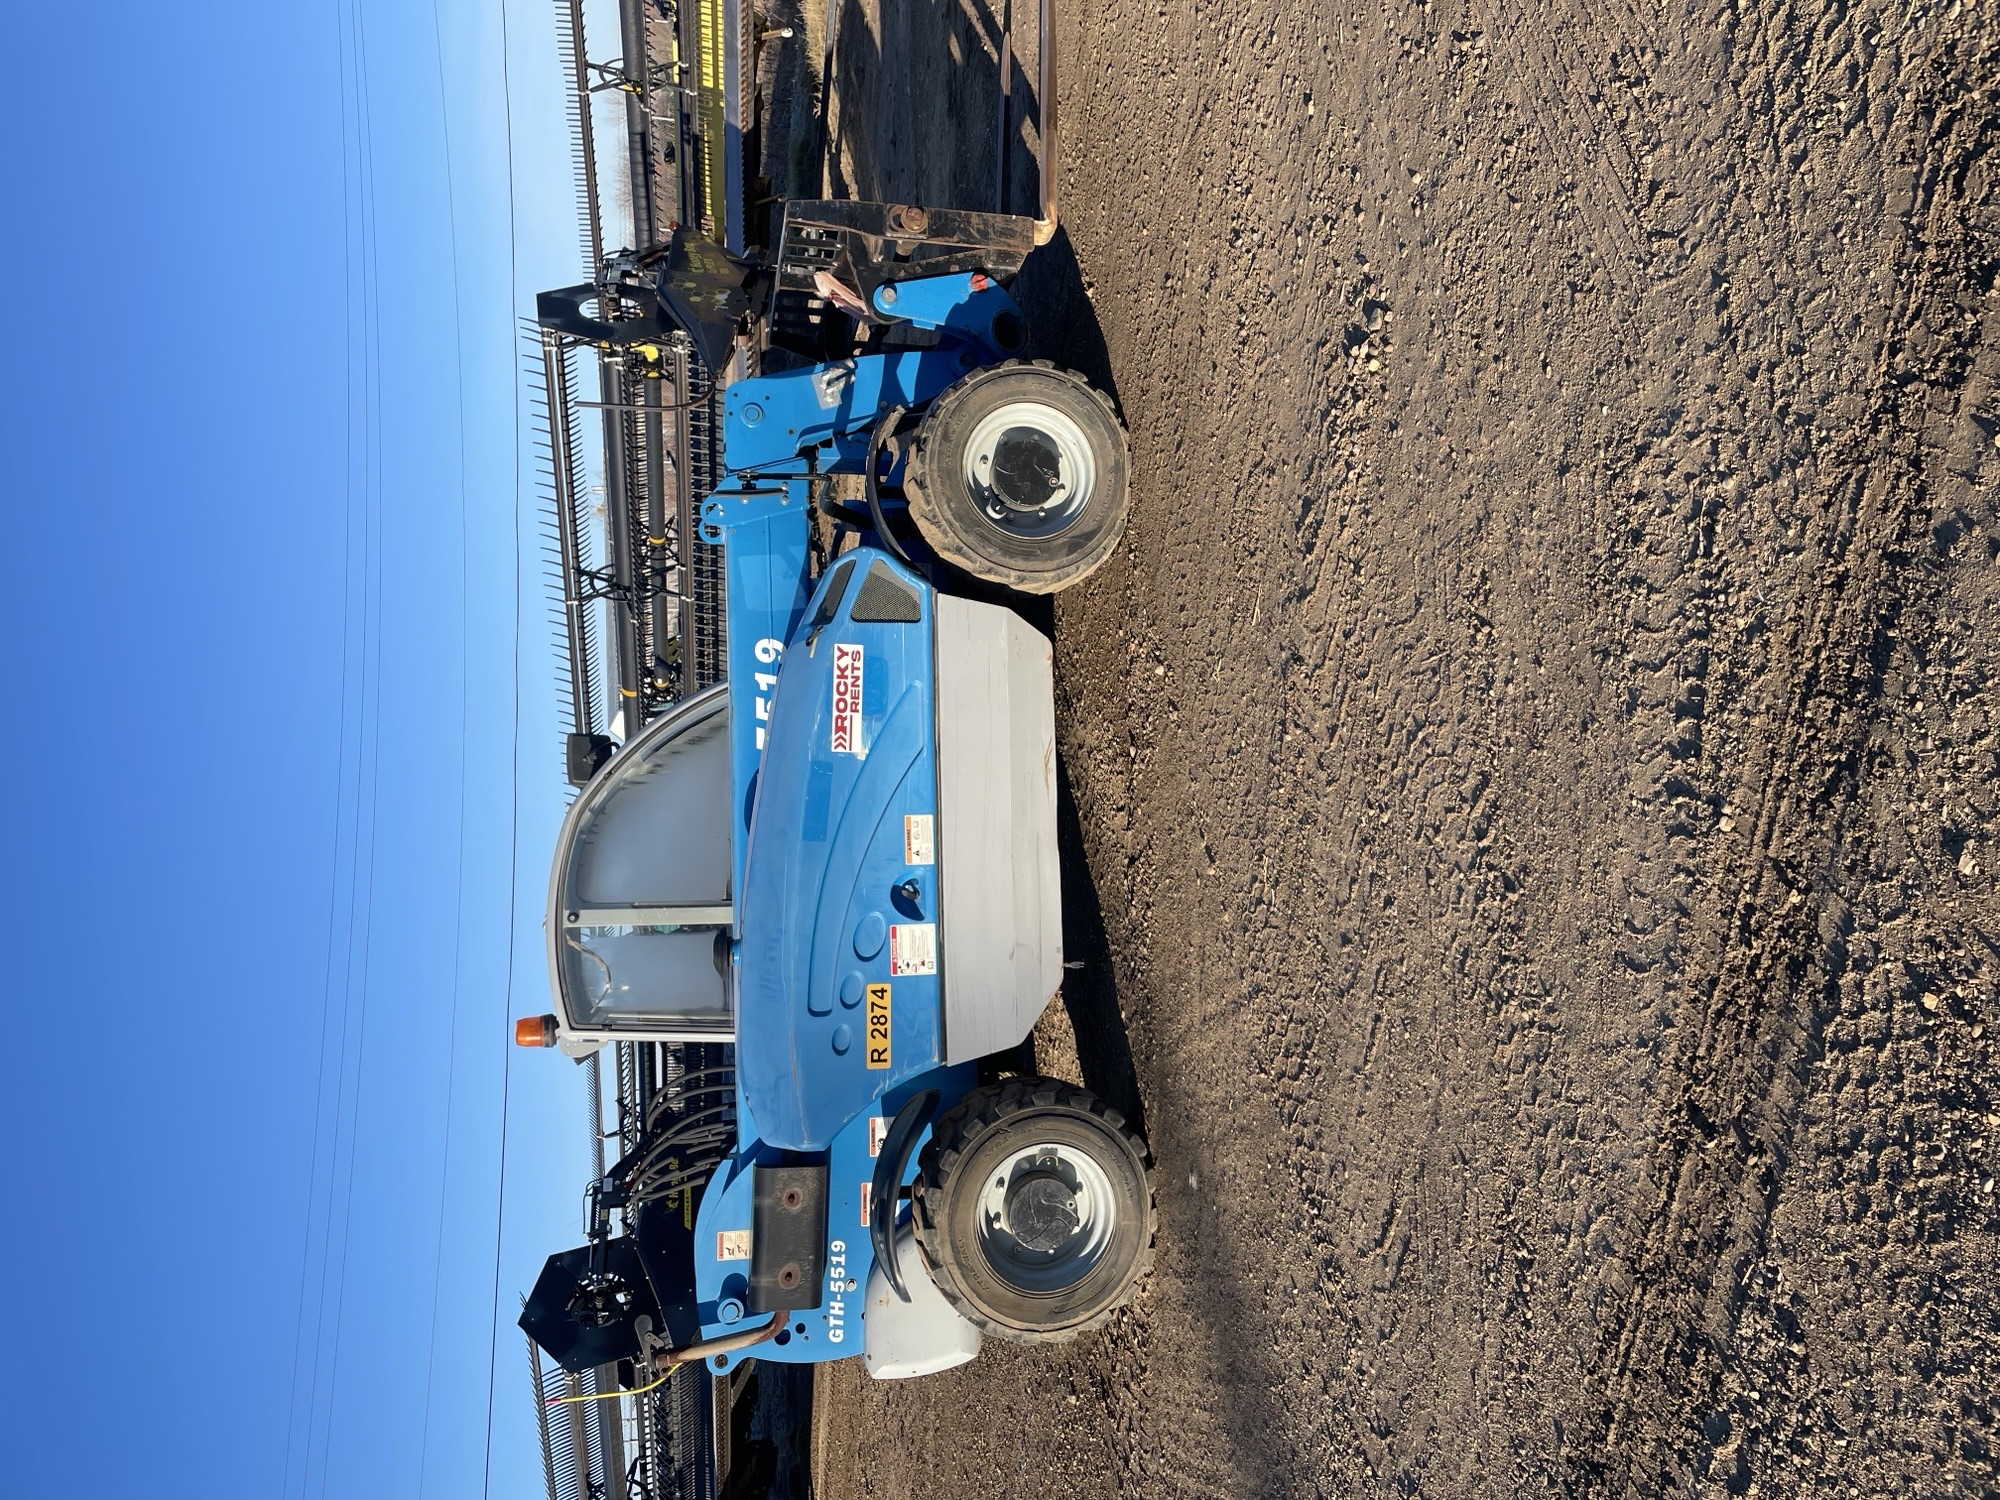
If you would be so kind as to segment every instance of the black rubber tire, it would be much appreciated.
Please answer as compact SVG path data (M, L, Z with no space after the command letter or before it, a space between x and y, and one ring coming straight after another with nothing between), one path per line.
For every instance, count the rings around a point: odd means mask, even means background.
M945 391L931 404L918 431L906 466L904 487L913 520L927 543L943 558L978 579L1028 593L1050 594L1077 582L1101 565L1118 546L1129 509L1129 449L1125 431L1109 401L1080 376L1043 361L1013 361L977 370ZM979 422L1002 405L1029 400L1046 403L1067 415L1089 440L1098 478L1081 514L1065 529L1044 539L1013 536L988 521L964 477L962 455Z
M1020 1343L1063 1341L1098 1326L1133 1299L1152 1262L1157 1225L1149 1148L1119 1114L1081 1088L1041 1078L1015 1078L975 1090L937 1121L922 1154L911 1215L916 1241L933 1282L961 1314L992 1335ZM1082 1280L1054 1293L1016 1288L999 1275L980 1252L974 1227L981 1185L995 1164L1016 1152L1049 1139L1088 1154L1102 1167L1117 1199L1117 1221L1108 1253Z

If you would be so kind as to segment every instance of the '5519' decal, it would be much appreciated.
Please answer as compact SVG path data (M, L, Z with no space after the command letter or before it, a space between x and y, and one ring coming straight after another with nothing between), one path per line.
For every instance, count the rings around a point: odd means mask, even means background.
M772 667L772 671L757 671L752 674L757 689L754 708L755 721L755 747L760 752L764 749L766 740L766 724L770 716L772 696L777 680L775 669L783 654L784 646L780 640L766 637L756 641L753 652L757 664Z

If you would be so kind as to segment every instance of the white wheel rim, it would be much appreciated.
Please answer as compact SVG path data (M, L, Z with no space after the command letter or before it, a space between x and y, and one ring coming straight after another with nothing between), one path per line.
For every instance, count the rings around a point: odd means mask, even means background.
M1016 1152L987 1172L976 1207L976 1233L979 1249L988 1267L1006 1283L1032 1294L1051 1295L1066 1291L1088 1277L1107 1256L1117 1225L1117 1207L1108 1173L1093 1157L1066 1144L1041 1143ZM1010 1211L1010 1199L1032 1186L1058 1182L1074 1207L1075 1223L1057 1243L1047 1243L1047 1235L1028 1237L1041 1243L1025 1242Z
M998 407L977 423L963 452L962 478L986 522L1007 534L1028 539L1046 539L1068 528L1086 511L1098 476L1091 444L1079 424L1063 410L1041 402L1019 401ZM1019 484L1010 485L1006 475L996 473L995 456L1003 456L1003 442L1020 451L1036 450L1055 459L1054 483L1046 497L1021 495Z

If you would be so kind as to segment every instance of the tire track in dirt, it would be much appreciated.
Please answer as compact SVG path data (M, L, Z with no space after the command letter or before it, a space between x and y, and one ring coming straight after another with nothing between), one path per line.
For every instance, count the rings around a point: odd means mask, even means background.
M1908 15L1818 5L1506 8L1173 7L1121 0L1064 13L1065 223L1074 279L1023 277L1048 354L1113 380L1133 435L1136 511L1121 555L1055 610L1063 764L1075 806L1091 965L1041 1032L1043 1066L1138 1095L1160 1165L1161 1255L1150 1291L1100 1338L1063 1350L990 1349L972 1369L905 1389L829 1386L878 1456L833 1465L832 1493L1232 1495L1728 1492L1746 1487L1974 1492L1991 1483L1995 1243L1988 1024L2000 951L1992 873L1996 597L1989 345L1993 22L1969 9ZM1104 1040L1123 1021L1129 1081Z
M1299 660L1329 661L1334 618L1330 610L1307 625L1310 654L1244 639L1242 630L1219 629L1210 644L1215 660L1226 660L1235 646L1281 685L1267 696L1296 712L1259 734L1241 736L1224 751L1252 779L1263 765L1280 769L1243 799L1239 824L1212 842L1260 851L1254 867L1228 873L1245 884L1254 920L1234 935L1253 946L1228 966L1252 1003L1261 995L1301 997L1280 1025L1274 1020L1256 1051L1258 1079L1278 1097L1288 1173L1301 1206L1279 1220L1282 1235L1297 1242L1308 1262L1317 1257L1323 1304L1285 1329L1282 1311L1274 1341L1294 1349L1326 1344L1329 1328L1313 1328L1341 1298L1376 1307L1406 1291L1420 1304L1427 1289L1416 1277L1412 1248L1422 1237L1412 1233L1432 1192L1422 1160L1395 1168L1350 1158L1342 1172L1330 1163L1350 1154L1340 1141L1329 1142L1322 1088L1325 1073L1353 1080L1365 1092L1396 1093L1395 1064L1417 1071L1397 1055L1396 1032L1408 1030L1408 1020L1385 1008L1345 1026L1327 1021L1303 996L1321 1001L1344 992L1379 998L1384 990L1404 985L1403 965L1381 960L1371 972L1369 988L1354 987L1343 967L1328 961L1339 939L1323 944L1311 930L1295 930L1298 914L1275 910L1272 894L1310 886L1310 872L1329 863L1330 845L1344 836L1339 829L1306 838L1251 809L1296 808L1307 774L1286 775L1285 767L1299 759L1297 740L1328 744L1331 725L1305 706L1319 697L1318 684L1302 677ZM1294 1452L1312 1454L1317 1462L1298 1478L1325 1485L1363 1485L1397 1464L1395 1448L1426 1449L1417 1391L1394 1392L1394 1373L1374 1366L1384 1337L1401 1346L1424 1342L1424 1328L1380 1324L1371 1328L1351 1330L1331 1359L1310 1360L1303 1374L1306 1391L1318 1387L1319 1401L1293 1414L1292 1426L1304 1429L1286 1445ZM1394 836L1420 844L1438 832L1443 816L1457 805L1459 787L1446 784L1431 760L1451 767L1457 744L1432 757L1436 684L1427 696L1397 705L1402 692L1391 686L1391 702L1374 713L1380 756L1349 784L1337 781L1315 794L1333 807L1368 801L1385 813L1412 800L1421 806L1407 831L1397 829ZM1481 586L1470 578L1460 588L1447 563L1435 556L1397 609L1383 610L1360 588L1346 604L1361 615L1339 626L1350 637L1360 630L1365 638L1354 643L1356 657L1388 664L1387 681L1397 682L1396 659L1408 662L1414 682L1458 648L1457 631L1439 641L1440 603L1456 592L1476 596ZM1272 538L1233 516L1224 522L1217 556L1242 556L1240 605L1247 601L1248 627L1283 643L1293 614L1317 593L1314 581L1284 584L1283 561ZM1503 1227L1511 1206L1505 1201L1465 1239L1464 1248L1483 1259L1495 1238L1508 1249L1493 1264L1481 1266L1482 1280L1491 1285L1520 1280L1520 1237ZM1308 406L1328 404L1329 391L1357 387L1378 399L1386 392L1386 378L1361 359L1352 371L1337 367L1308 398ZM1266 470L1252 474L1251 483L1258 491L1312 495L1321 482L1317 473L1302 476ZM1503 1048L1523 1060L1548 1047L1547 1030L1509 1018ZM1249 348L1296 349L1310 336L1310 328L1250 329ZM1386 871L1366 868L1348 892L1358 907L1379 901ZM1326 683L1335 703L1364 709L1355 716L1367 723L1368 683ZM1366 1038L1350 1065L1326 1069L1317 1060L1338 1047L1343 1030ZM1470 824L1482 816L1481 796L1491 772L1461 782ZM1156 996L1165 990L1177 1003L1186 987L1148 975L1140 984ZM1320 590L1328 567L1331 548L1304 559ZM1170 931L1199 931L1199 922L1176 921L1156 910L1151 917ZM1120 617L1145 621L1144 599L1126 599ZM1475 605L1462 612L1453 603L1443 606L1476 632ZM1315 752L1310 780L1325 782L1324 750ZM1431 1119L1412 1132L1424 1138L1447 1134ZM1188 488L1200 494L1212 478L1228 484L1224 476L1196 475ZM1337 1189L1343 1178L1364 1190L1358 1203ZM1335 1120L1333 1130L1363 1145L1352 1124ZM1166 827L1176 824L1175 809L1162 809L1155 818ZM1355 553L1377 561L1384 550L1377 544ZM1231 333L1241 339L1245 326L1241 312ZM1142 754L1133 769L1142 778L1148 769ZM1273 1487L1258 1493L1296 1493L1298 1488ZM1260 941L1259 924L1279 932ZM1245 446L1256 452L1258 435L1252 432ZM1183 665L1168 655L1168 672ZM1462 950L1455 960L1461 969L1468 963ZM1227 735L1224 725L1201 726ZM1172 1492L1141 1487L1137 1493ZM1377 839L1364 834L1362 848ZM1102 685L1091 683L1094 700ZM1325 317L1323 303L1312 312ZM1476 853L1466 867L1476 870Z
M1823 1042L1824 1012L1846 972L1850 900L1835 885L1864 788L1860 772L1881 694L1880 665L1902 610L1930 506L1917 450L1929 393L1959 384L1979 329L1961 327L1956 349L1935 349L1911 370L1907 336L1960 296L1967 204L1935 200L1918 208L1904 243L1893 247L1897 298L1873 356L1872 400L1847 433L1834 438L1824 468L1843 476L1802 540L1825 588L1798 617L1779 659L1790 664L1791 685L1771 704L1782 716L1753 816L1742 889L1703 892L1724 897L1733 917L1717 951L1697 957L1697 969L1713 975L1698 1002L1698 1026L1672 1069L1680 1084L1653 1172L1663 1194L1630 1268L1637 1291L1608 1338L1610 1389L1591 1467L1611 1488L1641 1491L1707 1479L1737 1491L1750 1483L1750 1452L1718 1412L1757 1258L1794 1151L1793 1139ZM1925 154L1908 169L1920 196L1969 145L1948 128L1920 145ZM1841 54L1850 40L1829 29L1817 38ZM1908 112L1919 120L1929 113L1919 85ZM1658 1422L1661 1408L1678 1410L1680 1422Z
M1502 12L1495 0L1482 0L1476 11L1483 30L1499 36L1506 51L1519 53L1524 60L1514 68L1546 148L1562 162L1569 192L1586 220L1604 263L1621 279L1644 264L1645 252L1640 242L1638 216L1627 185L1635 176L1633 163L1617 133L1599 133L1592 118L1602 106L1601 85L1581 52L1573 28L1579 24L1588 37L1600 12L1563 16L1561 30L1544 23L1539 12L1516 7L1511 14ZM1583 109L1570 101L1581 98Z

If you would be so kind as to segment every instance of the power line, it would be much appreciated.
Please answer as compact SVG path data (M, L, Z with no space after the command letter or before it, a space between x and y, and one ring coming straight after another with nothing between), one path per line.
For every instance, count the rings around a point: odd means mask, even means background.
M512 692L513 721L510 754L510 814L507 946L502 1023L503 1055L498 1176L482 1487L482 1500L490 1500L494 1395L496 1378L500 1273L504 1222L512 1049L504 1022L511 1007L514 966L518 870L521 635L521 515L520 392L518 375L513 388L513 524L514 530ZM514 154L507 0L499 0L503 98L507 163L508 239L508 299L510 343L518 277Z
M356 772L348 841L349 860L342 1010L321 1232L312 1364L305 1415L306 1444L301 1473L301 1497L312 1493L311 1469L315 1446L320 1448L322 1494L326 1485L336 1409L354 1176L357 1166L369 988L371 979L374 857L378 824L382 660L383 656L381 506L379 267L376 252L371 115L366 77L365 36L354 0L349 0L345 17L336 12L341 58L345 294L347 496L351 509L355 493L356 389L358 372L361 525L358 719L355 738ZM334 1272L335 1198L340 1198L338 1267L333 1314L335 1336L322 1425L320 1377L328 1312L328 1280ZM349 1035L355 1028L357 914L360 918L360 1017L353 1057L353 1100L348 1099ZM367 830L365 897L361 849L364 804ZM360 371L354 370L354 328L360 322ZM346 1147L346 1188L341 1192L342 1140ZM354 149L354 177L347 173L350 140ZM354 301L354 268L359 267L359 305ZM351 529L344 569L353 555Z
M463 911L464 903L467 747L469 735L469 546L467 506L465 405L461 286L449 110L437 0L431 6L444 160L451 268L458 449L458 507L460 570L460 716L457 826L457 873L454 885L453 964L448 1030L443 1133L438 1191L438 1205L418 1471L417 1500L425 1494L436 1355L446 1203L450 1166L462 964Z
M343 1000L332 1109L332 1128L322 1220L312 1362L305 1416L305 1445L301 1474L301 1498L309 1494L311 1466L318 1441L321 1358L324 1342L327 1276L331 1258L333 1205L338 1182L352 1003L354 932L361 806L365 776L360 763L367 722L369 614L368 556L371 523L368 502L367 432L368 428L366 322L362 320L363 348L359 372L362 392L359 417L362 456L359 475L361 502L361 595L359 657L361 678L357 694L356 779L347 840L350 860L341 985ZM348 111L352 73L348 26L337 12L343 119L344 264L354 266L353 243L365 243L365 230L355 219L366 211L347 174L350 138L358 145L358 129ZM343 308L344 341L348 356L344 397L346 417L344 464L349 506L353 504L356 478L355 347L354 277L350 269ZM365 309L367 287L365 259L360 267L361 301Z
M353 1102L349 1114L347 1179L342 1201L340 1254L333 1322L334 1338L326 1417L328 1452L322 1455L321 1496L326 1492L344 1341L344 1320L355 1178L357 1174L367 1054L366 1045L372 988L373 926L380 776L381 702L386 616L383 571L385 519L383 469L379 242L372 132L372 101L367 64L365 7L360 0L351 0L355 45L357 99L361 146L364 246L363 273L364 367L364 501L372 471L373 513L373 575L375 606L375 654L370 703L363 718L369 725L369 798L365 897L362 903L360 990Z
M326 945L323 961L320 1029L312 1139L306 1186L298 1293L296 1300L291 1372L288 1384L288 1421L281 1484L283 1493L289 1493L290 1464L296 1433L297 1393L303 1341L303 1312L310 1265L322 1119L324 1114L333 953L340 882L341 814L344 805L348 722L349 646L352 612L352 552L354 512L352 478L352 400L353 350L351 337L344 337L344 397L347 403L344 425L343 484L344 503L340 686L338 700L337 759L333 803ZM345 317L352 300L351 219L346 149L348 126L343 45L339 103L341 127L343 309L344 335L352 334ZM341 30L337 7L334 12L337 37Z

